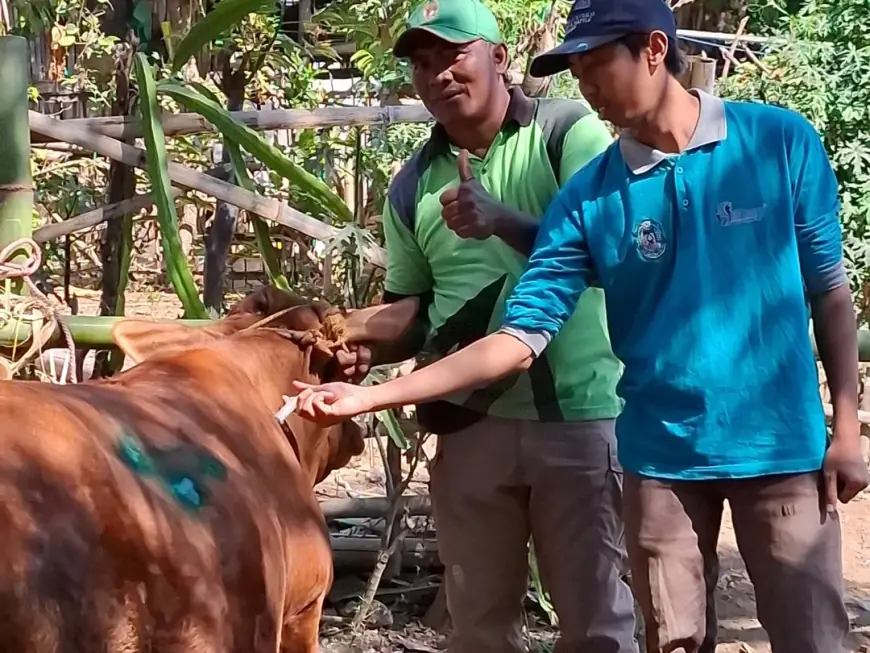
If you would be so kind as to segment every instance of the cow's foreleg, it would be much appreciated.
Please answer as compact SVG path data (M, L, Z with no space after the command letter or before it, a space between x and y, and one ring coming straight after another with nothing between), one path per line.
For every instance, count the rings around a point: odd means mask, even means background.
M280 653L319 653L319 627L323 601L323 596L301 612L287 618L284 628L280 649Z

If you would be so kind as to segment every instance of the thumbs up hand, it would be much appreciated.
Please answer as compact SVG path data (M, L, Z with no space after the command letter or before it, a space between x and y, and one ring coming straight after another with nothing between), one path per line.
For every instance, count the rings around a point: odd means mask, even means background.
M499 204L484 188L474 176L470 166L468 150L462 149L458 157L458 169L460 184L443 192L440 198L442 206L442 217L449 228L462 238L486 239L494 234L499 213Z
M469 157L470 156L468 150L462 149L459 154L457 160L459 176L461 182L473 181L474 179L473 173L471 169Z

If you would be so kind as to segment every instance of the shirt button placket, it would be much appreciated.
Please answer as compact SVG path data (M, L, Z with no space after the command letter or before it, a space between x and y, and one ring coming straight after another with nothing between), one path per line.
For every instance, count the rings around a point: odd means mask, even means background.
M684 210L689 207L689 201L687 195L687 191L684 174L684 170L682 166L678 164L675 168L674 173L674 181L676 194L680 207Z

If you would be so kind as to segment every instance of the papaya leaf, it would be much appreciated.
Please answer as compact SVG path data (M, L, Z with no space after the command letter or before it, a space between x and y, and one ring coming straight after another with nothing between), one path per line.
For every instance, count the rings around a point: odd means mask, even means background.
M281 268L279 257L270 237L268 224L258 216L249 214L254 230L257 247L265 266L268 275L273 284L280 289L289 291L289 284ZM256 187L248 172L241 149L238 144L225 137L224 141L238 185L252 192L256 192ZM213 90L201 82L190 82L190 86L217 105L223 106L223 102ZM162 90L159 85L158 90Z
M191 87L167 80L158 89L186 108L202 116L216 127L226 139L236 143L273 171L288 180L301 191L313 198L329 213L344 222L353 220L353 214L339 195L332 190L321 180L291 160L252 129L236 121L224 107Z

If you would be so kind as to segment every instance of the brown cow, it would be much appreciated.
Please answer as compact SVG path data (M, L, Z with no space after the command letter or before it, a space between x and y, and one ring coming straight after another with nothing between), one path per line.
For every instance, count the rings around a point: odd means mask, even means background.
M361 432L351 421L323 430L293 414L283 430L274 417L284 394L294 395L293 380L316 382L328 377L337 346L344 341L393 339L402 334L416 311L416 305L394 305L354 312L345 319L267 288L247 298L226 318L203 328L133 319L117 323L114 341L139 364L114 378L67 387L17 381L0 384L0 653L110 652L201 653L265 651L312 653L318 650L318 627L323 599L332 582L332 558L325 525L312 486L363 450Z

